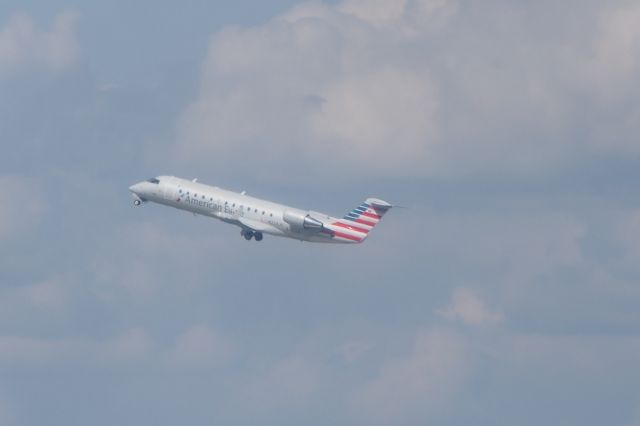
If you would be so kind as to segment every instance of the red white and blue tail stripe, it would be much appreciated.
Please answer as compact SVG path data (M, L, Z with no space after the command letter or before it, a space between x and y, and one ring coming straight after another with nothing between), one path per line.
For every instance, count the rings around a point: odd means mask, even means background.
M364 241L370 232L393 205L381 200L369 197L366 201L346 214L343 218L331 223L331 229L334 239L357 243Z

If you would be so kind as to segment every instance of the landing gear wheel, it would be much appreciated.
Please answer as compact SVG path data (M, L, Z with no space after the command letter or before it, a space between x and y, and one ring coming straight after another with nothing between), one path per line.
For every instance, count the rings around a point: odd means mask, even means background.
M257 241L261 241L263 238L263 234L260 232L256 232L254 236L255 236L255 240Z
M140 200L136 199L135 201L134 199L134 204L135 206L139 206L141 204Z
M244 230L240 232L242 233L241 234L247 241L251 240L252 237L254 237L254 233L252 231Z

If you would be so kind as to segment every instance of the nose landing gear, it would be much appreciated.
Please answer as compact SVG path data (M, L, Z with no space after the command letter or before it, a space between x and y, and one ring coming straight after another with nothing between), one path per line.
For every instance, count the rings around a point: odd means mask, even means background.
M139 194L133 193L132 194L133 202L135 206L140 206L144 200L137 195Z

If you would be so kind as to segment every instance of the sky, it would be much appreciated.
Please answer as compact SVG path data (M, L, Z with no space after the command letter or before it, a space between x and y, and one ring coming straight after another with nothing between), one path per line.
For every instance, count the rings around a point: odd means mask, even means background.
M446 0L226 1L4 1L0 10L0 425L276 424L281 425L640 425L640 156L640 4L637 0L487 1ZM266 236L262 243L244 241L236 227L155 205L134 208L128 186L155 175L176 175L298 207L341 215L372 195L397 205L362 245L317 245Z

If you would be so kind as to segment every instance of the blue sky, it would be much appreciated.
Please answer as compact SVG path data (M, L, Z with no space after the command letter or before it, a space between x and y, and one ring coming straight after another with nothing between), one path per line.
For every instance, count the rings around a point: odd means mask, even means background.
M640 7L636 1L470 2L459 0L394 0L191 2L9 2L0 4L0 425L127 424L199 424L510 425L569 424L634 426L640 424L640 322L639 305L640 213L637 191L640 118ZM232 226L157 206L134 208L126 188L134 182L159 174L171 174L338 216L372 195L407 207L392 210L363 246L329 247L273 238L247 243Z

